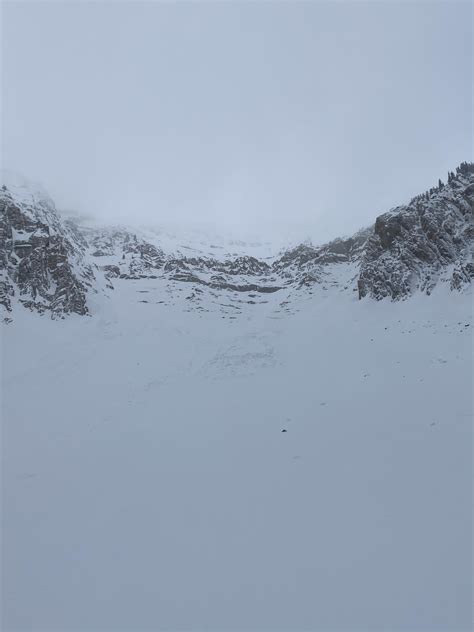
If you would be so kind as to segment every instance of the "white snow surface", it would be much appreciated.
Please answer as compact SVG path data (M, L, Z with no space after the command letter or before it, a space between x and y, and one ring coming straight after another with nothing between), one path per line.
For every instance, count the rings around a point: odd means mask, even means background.
M214 309L207 312L186 311L181 301L164 305L165 280L116 280L113 296L96 295L93 316L53 321L21 309L2 331L2 516L3 630L471 630L472 576L472 295L437 288L430 297L419 294L404 302L357 300L353 292L315 290L293 298L294 314L281 313L277 293L258 306L247 305L237 321Z

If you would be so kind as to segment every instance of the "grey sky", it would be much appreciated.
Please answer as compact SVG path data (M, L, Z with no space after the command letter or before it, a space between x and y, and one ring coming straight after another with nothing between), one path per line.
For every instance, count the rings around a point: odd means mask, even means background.
M372 221L375 215L429 187L461 161L472 157L472 8L471 2L235 2L53 2L3 3L3 81L2 92L3 166L42 182L63 205L109 218L159 222L173 217L180 222L213 221L235 229L309 232L316 241L348 233Z

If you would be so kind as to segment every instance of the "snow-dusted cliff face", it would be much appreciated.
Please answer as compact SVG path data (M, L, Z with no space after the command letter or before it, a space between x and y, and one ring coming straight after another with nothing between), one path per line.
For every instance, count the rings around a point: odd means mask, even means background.
M89 245L75 225L63 220L58 213L52 200L42 191L17 185L3 186L0 191L0 301L7 312L11 312L14 306L19 303L26 307L41 313L47 311L53 316L74 313L83 315L88 313L87 296L90 291L98 291L99 282L88 255Z
M0 193L0 302L10 315L18 305L57 317L73 313L88 314L91 294L113 290L115 280L156 279L163 291L162 303L168 303L184 292L188 305L199 310L210 310L212 304L231 309L237 316L243 303L254 304L266 302L266 295L277 294L280 307L289 310L296 293L310 292L314 284L321 284L325 290L356 291L360 297L401 299L419 290L429 294L439 282L447 282L452 290L461 290L474 276L473 253L474 164L463 163L448 177L448 181L415 198L407 205L398 207L378 217L373 226L345 239L338 239L321 246L302 244L271 256L263 256L255 244L230 243L222 244L181 238L150 230L134 231L125 228L101 227L75 219L64 219L58 213L53 202L44 192L23 184L4 185Z
M368 295L378 299L388 296L394 299L402 298L411 294L416 290L422 290L429 294L440 280L449 282L452 289L459 289L474 277L472 258L474 243L473 209L474 205L474 164L462 163L455 173L450 173L447 185L440 182L438 186L415 198L407 205L398 207L376 219L373 233L367 242L362 260L358 285L361 298Z

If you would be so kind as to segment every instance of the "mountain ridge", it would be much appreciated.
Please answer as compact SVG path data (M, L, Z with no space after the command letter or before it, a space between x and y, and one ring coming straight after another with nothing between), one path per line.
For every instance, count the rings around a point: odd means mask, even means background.
M193 289L189 300L201 308L206 302L205 292L229 294L234 300L252 303L255 296L281 292L290 304L292 292L307 289L310 293L313 284L326 284L357 293L359 298L400 300L418 291L430 294L438 283L447 282L452 290L462 290L474 277L472 257L474 246L474 163L463 162L454 172L449 172L447 184L442 183L402 205L378 216L372 226L358 231L350 237L338 238L319 246L302 243L270 257L261 257L241 252L230 253L228 247L212 244L206 249L199 243L167 242L159 231L133 231L127 228L95 226L58 212L53 201L43 189L31 190L25 183L1 186L0 195L0 303L9 317L19 304L40 313L48 312L54 318L71 314L88 315L91 294L113 292L115 282L125 280L160 279L172 295L178 284L185 284ZM341 269L345 278L339 281Z

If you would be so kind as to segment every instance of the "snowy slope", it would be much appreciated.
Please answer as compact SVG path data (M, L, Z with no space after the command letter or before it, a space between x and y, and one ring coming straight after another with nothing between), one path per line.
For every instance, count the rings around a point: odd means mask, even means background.
M75 316L55 322L24 310L3 331L3 629L92 630L173 629L240 630L465 630L470 629L472 586L471 568L472 294L452 292L445 285L402 302L358 300L355 293L315 287L313 293L297 293L293 316L283 312L276 293L258 308L243 303L239 320L217 312L186 311L184 297L162 304L168 286L159 279L115 280L115 296L96 295L92 319Z
M305 243L280 251L263 240L243 244L191 231L103 226L60 216L48 196L24 183L11 181L0 193L0 301L7 311L1 326L2 460L2 630L19 630L471 630L472 578L472 271L474 166L463 163L445 184L378 218L372 227L322 246Z

